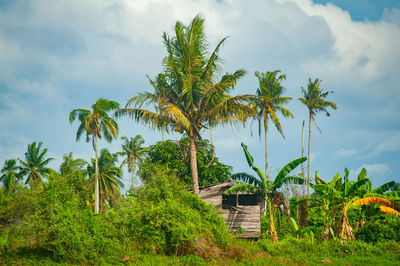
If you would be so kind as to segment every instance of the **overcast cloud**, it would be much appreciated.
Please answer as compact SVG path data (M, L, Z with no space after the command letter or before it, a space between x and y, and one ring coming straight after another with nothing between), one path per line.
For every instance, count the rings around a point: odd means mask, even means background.
M93 153L91 146L83 141L75 143L76 126L68 123L68 113L74 108L89 108L98 98L103 97L125 104L129 97L150 88L146 76L155 77L161 70L161 61L165 53L161 36L164 30L172 34L174 23L179 20L187 24L199 12L206 20L206 32L212 49L224 36L230 36L223 47L221 55L225 60L224 71L231 72L244 67L249 74L238 83L236 94L254 93L258 85L253 71L270 71L278 69L287 74L286 95L294 98L288 106L296 118L281 120L286 136L285 140L271 126L269 146L271 173L275 174L287 162L301 155L301 122L307 119L307 109L296 100L301 96L300 86L306 86L309 77L322 79L322 87L335 93L329 98L338 104L338 111L331 111L331 117L318 114L316 120L321 133L312 124L312 171L319 170L323 179L331 179L336 172L344 173L344 166L349 168L355 176L365 166L377 186L393 179L399 182L400 128L400 11L399 6L383 6L381 18L372 20L366 16L364 20L354 20L350 13L331 3L316 4L309 0L215 1L211 0L189 1L127 1L122 0L70 1L17 0L0 2L0 160L23 157L28 143L42 140L52 156L56 158L51 167L58 168L63 154L74 151L75 155L89 160ZM217 128L215 134L216 155L224 162L234 166L234 171L249 171L240 146L241 140L247 144L258 165L263 166L264 144L258 137L257 124L249 125L245 129ZM121 135L133 136L141 133L148 145L161 139L161 134L150 130L127 119L120 119ZM113 152L119 151L120 140L110 144L102 143L101 147L107 147ZM178 134L168 136L172 139L180 138ZM208 138L208 132L203 132L203 136Z

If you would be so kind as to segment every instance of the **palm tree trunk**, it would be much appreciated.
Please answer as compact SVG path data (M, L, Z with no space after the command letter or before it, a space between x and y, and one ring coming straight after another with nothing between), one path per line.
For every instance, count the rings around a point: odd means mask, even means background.
M200 194L199 193L198 174L197 167L197 160L196 149L195 138L193 134L194 133L190 133L189 140L190 138L190 161L192 178L193 188L193 193L196 195Z
M134 177L135 163L135 159L133 156L131 163L132 180L132 188L134 188Z
M301 156L304 157L304 132L305 122L303 119L302 126L302 138L301 136L302 151ZM305 178L305 174L304 163L302 163L302 177ZM306 190L305 187L305 183L303 183L303 198L305 195ZM309 161L309 158L308 159Z
M164 129L162 127L162 141L166 140L164 138Z
M96 162L95 169L95 206L95 213L99 213L99 180L98 173L99 175L98 160L98 143L97 134L95 137L95 164Z
M266 113L264 116L264 122L265 140L265 175L267 180L269 180L268 162L268 117Z
M310 188L309 184L311 180L310 173L310 160L311 142L311 127L312 113L310 109L309 114L309 131L308 148L308 174L307 181L308 179L307 190L307 196L310 196Z
M273 213L271 201L269 201L269 207L270 223L270 230L271 238L274 242L278 242L278 237L275 229Z
M305 122L303 119L302 123L302 127L301 144L301 157L304 157L304 132ZM300 221L299 212L300 212L299 208L299 204L296 205L297 215L297 223L302 225L306 224L302 221L304 221L304 219L303 217L301 224ZM305 186L305 182L303 182L302 189L302 193L303 199L305 196L306 189ZM305 178L305 174L304 163L302 163L302 178ZM297 192L297 183L296 185L296 194ZM301 215L305 215L304 211ZM298 195L296 195L297 197L298 199ZM302 204L304 204L303 202Z
M213 144L213 136L212 127L210 124L210 139L212 146Z

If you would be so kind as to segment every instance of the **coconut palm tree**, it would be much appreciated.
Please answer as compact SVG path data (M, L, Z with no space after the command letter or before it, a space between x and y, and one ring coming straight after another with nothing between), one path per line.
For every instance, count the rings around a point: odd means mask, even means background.
M283 200L282 195L278 190L284 184L293 183L302 184L305 180L302 178L295 176L289 176L288 174L308 158L304 157L301 157L290 162L283 167L273 181L269 181L260 167L256 167L254 164L254 159L247 150L247 146L243 143L241 143L248 165L258 174L258 178L246 173L240 173L234 174L231 178L239 181L240 182L229 189L224 193L230 194L242 191L251 191L256 193L264 200L264 204L263 208L264 210L268 207L270 219L270 232L272 240L276 242L278 241L278 237L275 228L274 222L273 209L279 205L284 205L285 204ZM287 205L284 209L288 210Z
M0 177L0 181L3 185L6 191L9 192L13 191L15 187L18 182L22 177L22 176L20 172L21 168L17 164L17 160L15 159L9 159L11 160L6 160L2 169L1 170L2 175Z
M265 172L267 180L269 179L268 160L268 122L270 118L284 139L284 133L277 114L279 112L285 117L294 117L290 111L282 106L287 103L293 98L289 97L281 97L285 90L285 89L281 84L282 81L286 79L286 74L280 74L281 70L274 70L276 71L261 73L256 70L255 75L258 79L259 83L259 87L256 92L257 97L253 101L255 108L258 112L255 118L259 121L259 134L261 137L261 124L263 124L265 136Z
M123 151L118 153L118 155L123 156L125 156L124 160L122 161L121 166L122 168L122 165L127 164L128 168L128 172L132 174L132 188L134 185L134 176L135 168L136 164L140 164L144 158L145 154L146 148L142 147L144 141L140 134L134 137L135 138L132 137L129 139L125 136L122 137L123 144L122 145L122 149Z
M70 175L76 172L77 171L82 171L84 166L88 163L83 159L77 158L79 159L73 159L73 153L71 152L68 154L64 154L62 163L60 166L60 174L65 175Z
M120 167L116 166L118 159L118 153L111 154L107 149L101 149L97 164L96 159L92 159L90 164L88 165L87 169L90 181L92 184L95 183L96 177L96 163L98 166L99 190L100 198L100 205L103 206L106 199L114 199L118 197L120 193L119 188L124 187L124 186L121 180L122 176L122 171Z
M229 94L233 89L238 79L245 74L245 70L239 70L232 74L225 74L218 82L217 75L221 71L219 51L226 38L222 39L210 55L207 50L207 42L204 32L204 19L197 15L187 27L180 22L175 24L175 36L171 38L165 32L163 36L164 44L168 54L163 61L164 72L158 75L156 83L149 78L151 84L154 88L154 93L146 92L132 98L128 102L125 108L117 111L115 115L120 116L127 115L152 127L160 129L167 128L181 133L185 132L189 138L190 144L190 161L194 195L199 193L196 150L196 139L200 138L201 130L208 127L211 121L215 124L227 123L234 124L245 121L248 116L255 113L246 103L247 97L243 96L230 96ZM154 111L143 108L143 105L152 105Z
M334 108L332 109L337 109L337 105L333 102L327 101L325 100L329 93L333 93L328 91L324 92L320 87L320 80L316 78L313 82L310 77L306 90L302 86L301 88L304 98L298 98L302 103L306 105L309 111L309 127L308 150L308 158L310 158L311 148L311 122L315 120L315 115L319 112L324 112L327 116L331 116L327 109L329 107ZM308 185L311 181L310 172L310 160L308 160L308 176L307 174ZM309 194L309 185L307 187L307 196L311 195Z
M109 116L109 112L119 108L119 104L114 101L110 101L106 99L100 98L92 106L92 110L82 109L76 109L71 112L69 116L69 120L72 125L77 117L81 125L79 125L76 137L77 142L83 134L86 133L86 141L88 142L92 139L92 145L95 152L96 169L95 188L95 212L99 214L99 187L98 164L98 139L105 138L109 142L111 142L114 136L115 140L118 136L118 124Z
M30 144L29 143L27 152L25 154L25 161L19 160L21 164L21 173L23 176L27 175L27 179L25 183L26 184L30 183L31 184L41 181L43 177L45 177L51 172L50 168L46 167L50 161L54 160L54 158L45 158L48 150L47 148L42 149L43 142L38 143L34 142Z

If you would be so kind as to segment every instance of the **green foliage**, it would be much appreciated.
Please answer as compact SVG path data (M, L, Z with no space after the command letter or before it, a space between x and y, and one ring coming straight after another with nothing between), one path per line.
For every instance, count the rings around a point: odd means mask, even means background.
M48 181L33 191L27 187L15 194L0 194L0 223L2 229L0 233L0 253L9 258L21 257L26 259L49 258L54 261L73 263L115 264L121 262L125 256L131 257L135 253L166 254L198 254L199 242L207 243L207 247L214 247L218 250L226 248L231 239L223 220L212 206L207 204L198 197L186 191L173 173L163 167L159 167L153 176L146 181L146 185L136 191L126 200L122 199L103 215L94 214L87 203L91 196L88 188L88 180L84 178L84 173L75 172L70 175L62 175L55 173L49 176Z
M184 190L182 184L178 182L176 176L167 169L163 167L157 167L153 176L146 181L145 186L139 189L134 195L130 202L121 212L128 212L131 218L129 231L134 237L137 242L141 244L141 250L146 252L170 254L185 254L194 248L196 240L200 238L206 238L220 247L227 244L228 235L227 230L222 218L217 215L217 211L198 197Z
M122 180L122 172L121 168L117 166L118 158L118 154L114 153L115 154L110 153L107 149L103 149L100 151L100 155L98 159L98 171L100 194L100 205L106 201L104 200L114 201L119 198L120 194L120 188L124 187ZM88 164L87 169L88 174L91 187L94 187L95 183L96 174L95 167L96 163L95 159L91 159L91 164Z
M280 264L311 265L326 263L332 263L335 265L397 265L400 258L399 250L400 246L398 242L391 241L379 242L373 245L359 241L344 243L340 241L315 241L313 244L310 239L304 239L288 238L278 243L274 243L265 239L260 240L258 244L261 249L273 257L267 262L265 259L265 264Z
M27 152L25 154L25 161L19 160L21 165L20 169L23 176L27 175L27 179L25 183L27 184L31 182L40 182L42 179L42 177L46 177L50 172L50 168L46 167L49 162L55 158L45 158L47 153L47 148L42 148L43 143L41 142L38 143L34 142L30 144L29 143Z
M363 225L355 234L355 238L366 242L375 242L383 240L383 239L390 240L400 241L400 216L384 215L380 215L375 217Z
M189 155L189 142L188 138L184 138L177 142L169 140L158 142L155 144L150 146L147 151L147 157L140 166L139 173L142 180L145 181L153 175L153 170L155 165L163 165L176 173L177 177L190 187L192 183ZM202 142L197 142L197 161L199 176L199 186L219 183L222 182L226 182L231 174L231 167L219 162L219 160L214 154L214 147L206 140L202 140Z

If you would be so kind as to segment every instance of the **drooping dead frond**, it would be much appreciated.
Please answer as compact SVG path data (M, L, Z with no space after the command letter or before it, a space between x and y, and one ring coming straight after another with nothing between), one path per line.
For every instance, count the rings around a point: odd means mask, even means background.
M400 216L400 212L399 212L396 210L392 208L386 206L380 205L379 207L381 211L385 213L386 214L391 214L396 216Z
M391 202L389 200L378 197L367 197L355 201L353 204L354 205L358 206L370 204L381 204L386 206L390 206L391 204Z

